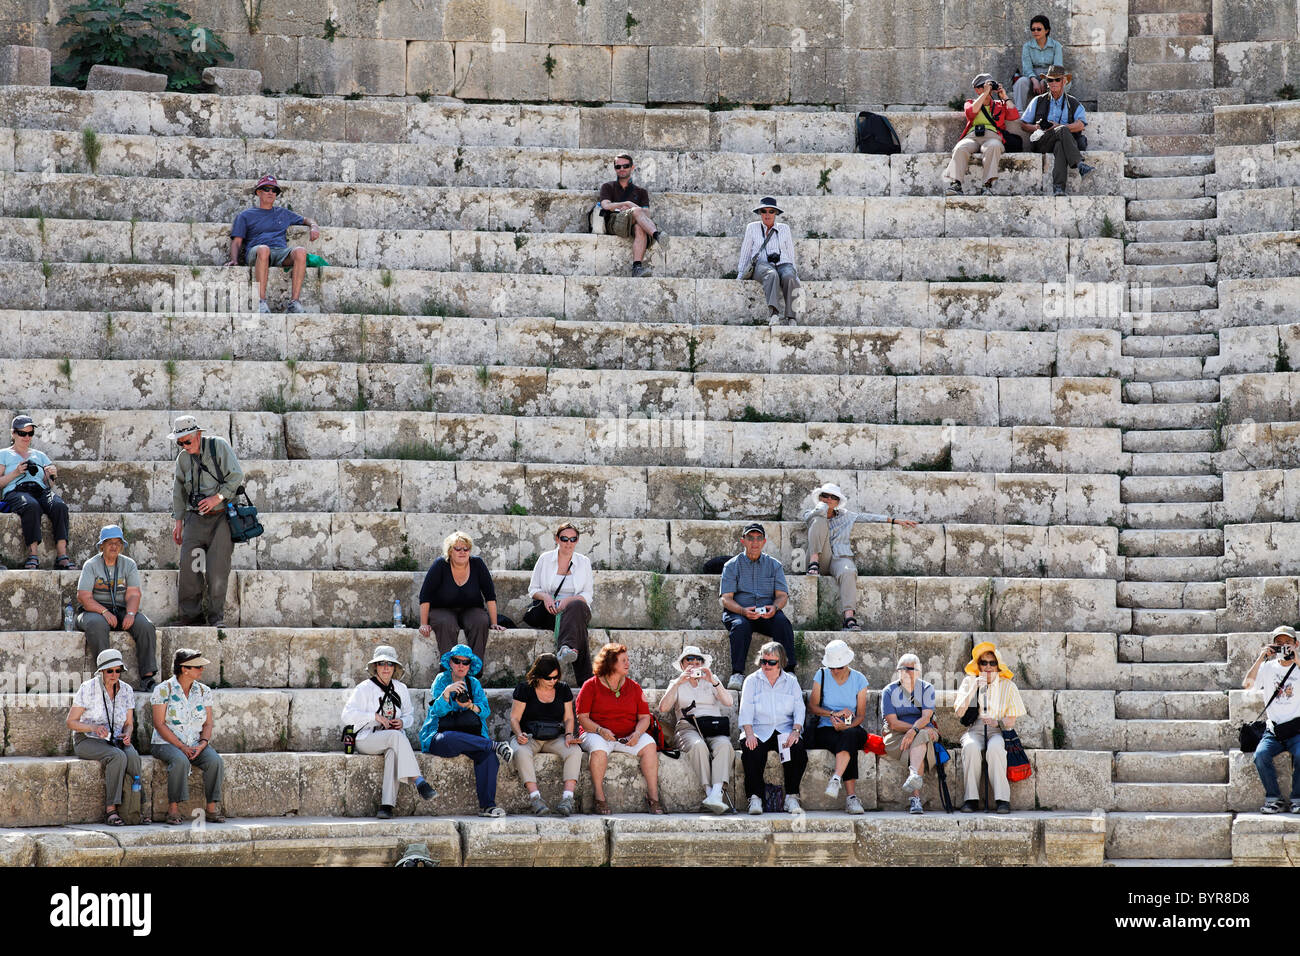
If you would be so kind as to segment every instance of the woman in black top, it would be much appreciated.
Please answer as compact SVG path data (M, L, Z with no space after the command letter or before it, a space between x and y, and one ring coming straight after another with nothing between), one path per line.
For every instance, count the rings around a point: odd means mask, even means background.
M530 806L535 814L545 814L550 810L542 799L536 781L534 755L541 750L563 758L564 791L555 811L566 817L574 810L573 798L581 762L581 751L576 742L572 691L561 679L560 664L555 654L545 653L538 657L521 683L515 688L510 719L512 734L509 745L514 755L513 763L529 793Z
M435 560L427 573L420 592L420 634L425 637L435 633L440 654L445 654L456 645L459 631L464 630L465 642L481 660L485 655L488 631L505 629L498 623L495 589L486 563L480 557L471 557L472 541L466 533L455 531L444 540L444 556Z

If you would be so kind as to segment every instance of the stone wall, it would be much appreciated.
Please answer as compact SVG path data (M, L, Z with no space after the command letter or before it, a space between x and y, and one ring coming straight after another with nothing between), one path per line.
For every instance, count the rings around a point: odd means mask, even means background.
M201 24L217 31L236 56L232 65L260 70L266 87L279 92L293 88L316 94L443 95L492 100L652 103L749 103L941 105L967 92L973 74L987 69L1009 84L1031 16L1042 12L1051 18L1054 37L1066 45L1066 65L1075 75L1074 93L1089 102L1099 93L1125 87L1128 0L1014 0L1009 4L955 0L937 4L924 0L710 0L665 7L653 0L219 0L182 2ZM51 0L8 0L0 7L0 41L50 47L57 65L66 30L55 25L61 13Z
M1212 10L1215 41L1215 86L1230 86L1245 89L1248 101L1261 101L1275 98L1277 89L1288 83L1300 86L1300 37L1297 33L1297 0L1213 0Z

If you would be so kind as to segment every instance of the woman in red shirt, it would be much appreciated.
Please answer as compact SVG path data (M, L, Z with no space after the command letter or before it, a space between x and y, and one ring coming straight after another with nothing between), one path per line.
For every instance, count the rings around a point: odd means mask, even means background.
M638 756L642 773L646 781L648 810L653 814L663 814L658 796L657 773L657 750L653 739L646 732L650 722L649 707L641 687L627 676L630 669L627 646L616 643L606 643L593 662L594 676L584 683L579 693L575 709L579 723L583 730L579 745L588 753L597 814L610 814L604 791L604 779L610 752Z

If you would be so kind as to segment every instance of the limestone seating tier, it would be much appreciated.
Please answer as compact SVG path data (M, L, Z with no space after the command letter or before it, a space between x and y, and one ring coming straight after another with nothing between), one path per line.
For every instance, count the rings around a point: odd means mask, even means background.
M1225 278L1290 277L1300 274L1300 232L1291 230L1275 232L1251 232L1232 235L1221 235L1217 238L1218 276Z
M840 484L852 501L867 502L932 523L948 521L979 524L1084 525L1118 524L1123 514L1118 474L1092 475L883 471L879 472L558 465L482 461L446 462L379 460L318 461L250 461L243 462L250 495L261 507L278 512L403 511L407 513L502 514L519 507L532 514L563 514L578 517L636 518L687 515L706 520L779 520L802 510L809 490L827 479ZM170 512L174 467L169 461L83 464L60 475L59 487L77 511Z
M109 134L96 138L101 148L94 171L107 175L208 179L254 179L266 170L275 170L293 202L297 183L337 180L408 185L567 189L595 197L600 184L612 178L611 151L547 146L503 147L417 144L329 143L271 139L253 140ZM666 192L708 192L782 195L941 195L950 146L937 152L909 152L888 156L852 153L850 143L829 152L637 151L635 180L655 194ZM7 171L90 172L80 132L5 130L0 133L0 168ZM1050 194L1052 160L1042 153L1005 153L994 192L999 195ZM1075 179L1073 193L1112 196L1121 192L1123 153L1090 148L1086 156L1096 171L1086 179Z
M963 273L971 277L990 275L1014 282L1108 282L1122 267L1122 240L1114 239L987 237L908 239L799 238L795 240L795 255L802 280L946 281ZM290 228L289 241L309 247L337 268L516 273L627 277L631 245L622 238L568 233L521 233L432 230L369 230L330 227L312 244L304 227ZM0 259L23 261L222 265L229 257L230 223L154 223L45 218L12 218L1 221ZM734 278L742 238L738 236L674 236L666 254L653 248L646 260L661 273L676 278ZM244 272L225 277L244 279Z
M261 513L265 534L235 551L234 567L267 570L380 570L403 558L406 548L422 568L442 554L442 540L456 529L470 532L478 553L491 567L531 570L536 555L553 547L553 530L564 518L539 516L365 513ZM914 529L872 523L855 525L852 534L860 574L886 573L1114 578L1123 571L1117 552L1118 530L1112 527L945 524L924 524ZM736 522L600 518L582 520L582 551L598 569L698 572L709 557L739 552L739 527ZM138 514L75 512L70 523L69 547L78 555L94 553L100 527L113 523L123 527L129 541L128 554L144 568L168 567L177 561L170 513ZM792 551L806 551L807 533L803 522L768 522L766 550L791 568ZM16 516L0 516L0 555L24 554L21 528ZM46 538L42 561L51 566L53 543Z
M928 681L952 689L975 641L993 640L1024 691L1067 689L1111 690L1132 685L1133 664L1115 662L1115 634L1086 632L836 631L802 630L795 673L803 687L810 689L828 642L843 639L855 652L854 665L871 683L872 714L877 711L879 690L895 679L897 658L908 651L919 655ZM200 647L214 663L205 680L213 685L268 690L349 689L367 677L366 665L379 642L394 646L407 669L403 681L422 695L432 683L440 667L436 641L411 628L202 628L161 626L159 632L159 659L168 662L178 646ZM43 704L34 695L69 694L95 671L82 632L22 631L10 633L0 646L1 710L6 703L26 712ZM694 644L713 656L716 673L729 672L729 639L720 624L714 630L656 631L593 629L589 635L593 650L610 640L628 646L633 679L655 695L679 674L673 663L683 647ZM555 650L553 633L521 628L491 634L482 679L490 689L492 731L506 733L511 691L539 654ZM110 643L121 651L131 680L139 675L134 639L115 631ZM1251 634L1232 637L1231 665L1259 647L1268 637ZM1047 747L1051 727L1035 716L1032 739ZM300 698L300 714L316 699L333 706L334 696ZM321 744L326 749L337 749L338 741ZM750 662L757 653L758 644L751 644ZM47 720L41 736L52 733ZM27 746L41 742L29 735Z
M1120 335L1111 329L1065 329L1045 332L889 327L687 325L666 323L572 322L550 318L446 317L328 314L195 315L190 313L90 312L0 310L0 322L20 330L8 353L10 358L101 359L146 354L169 358L370 362L387 364L486 365L504 364L567 368L687 371L694 360L697 372L754 372L815 374L978 375L1006 377L1121 375L1133 362L1120 353ZM201 324L206 334L193 334Z
M1300 277L1277 277L1279 278L1225 279L1218 285L1217 327L1226 328L1286 323L1294 316L1294 304L1300 292Z
M1263 188L1286 187L1300 185L1300 140L1285 140L1279 142L1254 145L1216 145L1214 152L1214 172L1212 180L1207 178L1207 184L1214 192Z
M765 111L556 106L521 104L420 103L400 101L216 95L79 90L62 88L0 87L0 128L78 131L88 126L101 133L260 139L295 139L315 142L398 143L476 146L532 146L576 149L766 152L852 152L856 109L842 111L794 110ZM965 122L957 111L886 111L906 153L950 150ZM1124 113L1089 111L1089 143L1097 150L1123 150L1128 139Z
M1251 813L1242 813L1233 818L1231 833L1233 866L1293 866L1300 862L1300 820L1291 815L1269 816Z
M1106 579L934 576L878 576L859 594L859 617L882 629L963 629L1128 631L1132 612L1116 607L1114 582ZM413 621L424 572L242 570L232 570L224 619L232 626L357 627L391 619L394 600L402 600L406 621ZM716 625L720 619L717 576L697 574L660 575L639 571L602 571L601 600L594 605L591 625L596 628L696 628ZM0 574L0 627L7 629L51 629L61 626L63 602L73 599L78 572L11 571ZM141 572L142 602L155 622L164 623L176 619L176 571L148 570ZM813 626L818 614L819 584L826 585L828 598L833 584L794 574L788 578L791 596L785 612L797 629ZM528 602L529 572L498 570L494 574L499 609L519 621Z
M1250 576L1285 575L1300 572L1300 527L1293 514L1290 520L1261 523L1224 525L1224 558L1221 564L1221 576L1233 575Z
M263 409L279 396L283 402L313 408L316 415L345 410L475 414L582 419L580 435L593 430L584 419L671 411L693 423L742 419L747 408L768 416L829 423L834 419L889 424L949 424L979 426L1051 425L1084 427L1116 421L1120 412L1120 381L1100 376L1040 377L844 375L572 369L536 367L421 366L413 364L281 363L124 359L83 360L63 371L54 360L0 360L0 373L9 383L9 399L20 407L90 409L185 406L238 411Z
M1219 235L1293 230L1297 228L1296 209L1293 186L1276 186L1278 187L1225 190L1218 193L1216 205Z
M1256 325L1234 328L1223 328L1218 332L1219 354L1206 359L1205 368L1221 376L1226 373L1272 372L1289 370L1293 361L1300 365L1300 322L1272 325Z
M1257 631L1270 629L1279 621L1300 621L1300 578L1293 575L1226 578L1227 607L1220 612L1220 630ZM1255 647L1263 646L1261 641Z
M1217 147L1292 141L1300 138L1300 104L1292 101L1279 101L1270 103L1213 106L1215 142Z
M1259 462L1254 465L1255 470L1223 472L1223 500L1225 516L1231 521L1254 522L1283 522L1300 521L1300 461L1295 466L1286 468L1262 468L1268 462ZM1289 446L1294 457L1300 450L1293 442ZM1275 429L1266 425L1256 429ZM1240 431L1253 426L1239 426ZM1293 432L1300 432L1300 426L1296 427Z
M60 829L10 829L0 835L0 866L191 866L195 864L262 866L393 866L410 843L424 843L439 866L627 866L670 865L690 855L720 865L913 865L918 858L935 865L1100 866L1105 858L1106 822L1102 815L1023 811L1013 817L930 816L923 822L899 812L850 819L841 813L771 814L761 818L676 815L651 821L638 816L551 818L518 817L502 820L412 818L386 821L298 817L237 818L199 833L156 826L113 831L81 825ZM1258 818L1271 832L1250 838L1250 861L1286 859L1280 848L1286 821Z
M1227 421L1235 424L1249 420L1259 422L1285 422L1300 421L1300 372L1284 371L1270 371L1244 374L1223 374L1219 378L1221 398L1228 410Z
M1105 217L1116 223L1124 222L1125 200L1117 195L949 197L937 196L795 196L782 200L785 221L838 238L988 237L1089 238L1100 236ZM357 229L449 229L526 232L586 232L585 217L595 199L594 192L553 189L389 185L337 182L305 182L295 185L289 204L327 226L338 224ZM248 179L193 179L9 172L0 174L4 192L2 211L6 216L26 216L33 208L55 218L128 220L135 218L154 222L229 221L251 204ZM754 217L749 194L663 192L654 197L653 215L658 226L673 235L738 236Z

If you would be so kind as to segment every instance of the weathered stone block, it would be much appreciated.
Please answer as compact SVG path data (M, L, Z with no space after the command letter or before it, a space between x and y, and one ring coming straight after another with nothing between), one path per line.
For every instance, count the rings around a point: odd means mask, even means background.
M207 87L217 94L229 96L253 96L260 95L263 88L263 79L260 71L217 67L207 67L202 74L202 80Z
M152 73L138 69L97 64L91 67L87 79L86 90L125 90L152 93L161 93L166 87L168 80L166 74Z
M48 49L36 46L7 45L0 48L0 85L11 86L34 86L49 87L50 83L51 54Z

